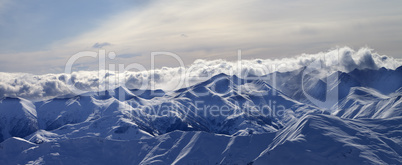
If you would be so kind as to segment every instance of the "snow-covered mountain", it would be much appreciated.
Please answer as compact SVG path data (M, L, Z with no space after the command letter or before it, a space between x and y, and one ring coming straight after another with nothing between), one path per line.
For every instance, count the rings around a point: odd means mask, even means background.
M0 102L0 164L71 164L75 163L86 164L268 164L322 164L326 163L339 164L402 164L402 67L395 69L356 69L350 72L335 71L337 78L335 82L327 81L331 75L325 76L318 70L305 75L306 67L287 72L277 72L262 76L250 75L242 79L234 75L218 74L203 82L174 91L128 89L122 86L110 91L90 92L73 96L69 95L42 101L31 101L21 98L3 98ZM310 96L322 101L335 99L335 103L325 108L310 99ZM336 98L325 98L326 94L335 90L339 93Z
M339 105L338 111L335 112L334 115L344 118L388 118L396 116L402 116L402 88L393 93L388 95L384 95L374 90L369 88L359 87L355 87L351 89L351 90L348 96L341 101Z

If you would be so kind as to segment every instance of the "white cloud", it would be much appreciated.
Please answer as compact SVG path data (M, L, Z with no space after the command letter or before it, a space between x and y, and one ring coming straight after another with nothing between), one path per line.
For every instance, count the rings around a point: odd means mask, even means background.
M113 82L119 78L125 77L118 85L124 84L129 88L140 88L143 81L149 89L151 84L157 88L168 90L177 89L182 75L181 73L185 73L184 82L181 87L191 85L206 80L212 76L220 73L231 74L246 73L261 76L276 71L291 71L307 65L316 60L320 60L324 59L326 65L325 69L334 71L338 70L348 72L356 68L361 69L377 69L383 67L390 69L395 69L402 65L402 61L399 61L391 57L380 55L367 48L363 48L356 51L347 47L339 48L339 57L338 54L338 49L322 52L315 54L303 54L297 57L280 59L264 59L242 60L241 65L236 61L232 62L224 60L197 60L191 65L184 68L178 67L157 69L152 71L147 70L134 72L135 71L128 71L124 73L119 73L109 72L99 78L97 71L81 71L70 74L53 74L35 75L23 73L10 73L0 72L0 97L21 97L33 99L40 99L71 94L70 87L67 82L70 80L74 83L75 87L84 90L95 91L102 82L106 84L116 84ZM103 81L99 83L100 78ZM111 86L112 89L117 86Z

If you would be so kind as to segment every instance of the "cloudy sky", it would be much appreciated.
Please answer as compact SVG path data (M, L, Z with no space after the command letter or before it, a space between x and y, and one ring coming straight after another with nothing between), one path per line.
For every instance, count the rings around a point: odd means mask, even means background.
M329 1L307 0L302 1L290 0L255 0L243 1L239 0L203 1L155 1L125 0L119 1L107 0L81 1L75 0L65 1L41 0L37 1L23 0L0 0L0 72L24 72L38 74L64 72L64 68L67 61L72 55L82 51L97 51L102 48L108 52L114 52L118 56L109 62L126 64L138 63L148 68L150 64L150 53L156 51L168 51L179 55L186 66L192 63L197 59L218 59L237 60L237 50L241 49L243 58L250 59L260 58L264 59L289 57L304 53L315 53L332 49L338 46L348 46L356 49L367 46L373 48L376 52L402 59L402 1L398 0L379 1L381 0ZM92 70L97 67L97 59L83 59L77 63L75 70ZM161 57L156 60L157 66L177 66L178 62L168 57Z

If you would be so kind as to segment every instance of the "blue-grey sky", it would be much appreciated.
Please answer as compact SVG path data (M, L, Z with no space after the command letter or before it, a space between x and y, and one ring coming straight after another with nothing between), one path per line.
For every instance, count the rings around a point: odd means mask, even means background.
M241 49L244 58L277 58L288 57L304 53L315 53L339 46L349 46L356 49L366 46L373 48L380 54L384 54L398 58L402 58L402 1L398 0L381 1L377 0L331 1L307 0L302 1L290 0L257 0L243 1L239 0L203 1L153 1L129 0L117 1L109 0L63 1L41 0L36 1L24 0L0 0L0 72L25 72L38 74L64 72L64 66L68 59L74 54L81 51L95 51L102 49L116 53L115 63L139 63L149 68L150 63L150 51L169 51L178 54L187 65L200 58L205 59L220 59L237 60L237 50ZM91 69L95 67L96 60L88 60L81 63L79 69ZM160 66L174 66L175 62L170 59L163 59L158 62Z

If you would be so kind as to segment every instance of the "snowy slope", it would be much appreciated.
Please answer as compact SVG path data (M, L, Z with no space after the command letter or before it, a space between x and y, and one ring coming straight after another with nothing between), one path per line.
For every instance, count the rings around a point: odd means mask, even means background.
M55 142L46 142L39 144L35 144L20 138L12 138L7 140L0 144L0 164L25 164L31 162L54 164L60 164L61 161L66 164L159 164L246 164L252 159L258 156L268 145L274 134L266 134L247 136L237 136L233 137L202 132L192 132L175 131L170 133L155 137L138 140L128 140L124 141L108 140L97 137L85 137L62 140ZM12 146L20 146L18 149ZM247 154L243 149L248 150Z
M117 141L96 137L84 137L61 140L56 142L46 142L39 144L35 144L20 138L11 138L0 144L0 163L11 164L19 163L23 164L31 162L51 164L58 164L62 162L68 164L82 163L89 164L245 164L249 163L258 164L265 164L269 162L275 164L324 164L330 162L334 164L402 164L402 134L401 127L402 118L380 119L351 120L325 115L310 115L302 118L294 125L278 132L246 136L232 136L192 131L176 131L154 137L132 140ZM19 146L18 149L11 146Z
M356 87L352 88L348 96L343 100L339 103L338 111L334 112L334 115L339 116L345 118L387 118L397 116L402 116L402 90L398 90L395 92L388 95L384 95L375 90L368 88Z
M24 137L34 132L38 129L37 116L36 112L35 107L32 102L21 98L5 98L0 100L0 142L6 139L14 136L17 137Z
M355 120L342 119L337 117L324 115L316 115L312 116L308 115L300 119L298 123L279 132L273 141L265 151L261 153L254 162L256 164L264 164L268 162L275 164L324 164L328 163L335 164L402 164L402 125L399 124L402 122L402 117L398 117L389 119Z

